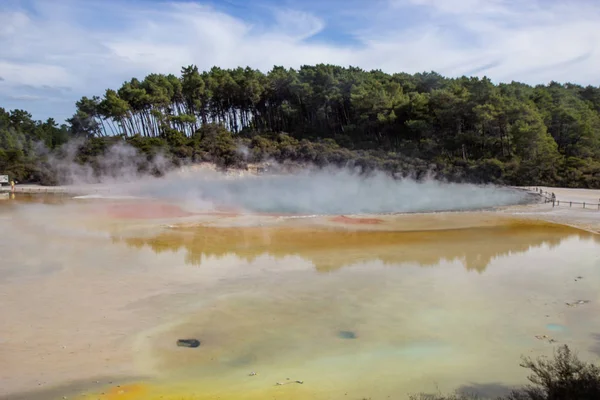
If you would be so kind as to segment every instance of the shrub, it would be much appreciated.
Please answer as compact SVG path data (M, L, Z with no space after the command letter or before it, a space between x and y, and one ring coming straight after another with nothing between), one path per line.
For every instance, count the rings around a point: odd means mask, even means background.
M533 360L528 357L523 357L520 366L531 371L531 375L527 378L531 383L513 391L505 397L501 397L496 400L600 400L600 368L592 364L581 361L571 351L566 344L557 349L553 359L540 358ZM410 400L467 400L484 399L476 396L457 393L450 395L434 394L421 394L409 396Z
M530 370L533 374L528 377L531 384L512 392L506 399L511 400L593 400L600 399L600 368L592 364L586 363L578 359L576 355L571 352L567 345L563 345L556 352L553 359L549 360L539 359L535 361L529 358L523 358L521 366Z

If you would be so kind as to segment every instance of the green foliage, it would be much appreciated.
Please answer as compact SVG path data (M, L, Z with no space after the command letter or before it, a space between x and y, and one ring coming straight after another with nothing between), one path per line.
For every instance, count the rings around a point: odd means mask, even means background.
M519 83L494 85L488 78L463 77L450 80L434 72L414 74L393 74L320 64L295 70L276 66L266 74L249 68L224 69L216 67L201 73L194 65L182 68L181 77L152 74L140 81L135 78L125 83L117 90L107 90L103 98L83 98L77 105L77 111L71 122L73 134L100 136L119 133L126 136L161 137L180 155L192 153L192 158L218 160L223 165L235 165L239 161L231 150L243 137L250 138L251 155L245 157L245 161L293 159L318 163L350 161L365 168L382 167L394 172L412 165L422 174L422 164L433 165L438 173L447 178L513 184L573 185L598 188L597 166L600 161L600 92L599 88L555 83L533 87ZM220 125L233 134L230 139L224 134L199 146L197 130L214 124ZM364 152L376 153L381 151L401 154L412 161L397 162L393 157L382 155L364 157ZM275 132L285 132L297 142L282 144L273 136ZM326 139L357 153L350 154L325 144ZM184 151L185 145L193 149Z
M554 83L533 87L516 82L495 85L487 78L465 77L450 79L435 73L397 74L320 64L292 70L277 66L265 73L249 68L224 69L216 67L202 73L193 65L182 68L181 76L150 74L141 81L134 77L116 89L107 89L102 97L84 97L76 103L76 111L66 126L58 127L52 118L45 122L33 121L27 111L0 112L0 167L27 180L40 158L35 154L39 146L56 149L73 137L83 139L122 137L148 157L163 153L173 159L210 160L222 166L234 166L266 159L356 166L366 170L382 168L398 176L425 176L428 172L445 179L523 185L559 185L600 188L600 88ZM84 162L102 149L92 141L76 159Z
M243 156L238 152L236 143L230 132L221 125L215 124L208 124L203 126L194 133L193 140L197 149L203 154L203 160L215 162L219 166L225 167L240 166L243 160Z
M506 400L561 400L565 399L590 400L600 398L600 368L592 364L586 363L578 359L567 346L559 347L553 359L549 360L542 359L534 360L530 358L523 358L521 366L530 370L532 374L528 378L531 384L514 391L508 396Z
M10 178L20 182L35 181L40 181L42 176L41 163L44 159L49 149L55 149L68 142L70 131L66 125L58 126L54 119L50 118L44 122L33 120L31 114L22 110L15 110L8 112L0 107L0 174L8 174Z

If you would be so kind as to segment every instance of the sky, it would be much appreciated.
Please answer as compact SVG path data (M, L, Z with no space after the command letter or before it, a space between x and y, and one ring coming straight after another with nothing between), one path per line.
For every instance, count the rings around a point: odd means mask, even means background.
M182 66L194 64L204 71L216 65L225 68L248 66L267 72L275 65L294 67L323 63L407 73L434 71L447 76L475 75L488 77L495 82L519 81L531 84L544 84L555 81L598 86L600 81L600 1L592 0L227 0L0 0L0 107L27 109L37 120L52 117L61 122L74 113L76 101L83 96L102 95L107 88L116 88L133 77L141 79L150 73L179 74Z

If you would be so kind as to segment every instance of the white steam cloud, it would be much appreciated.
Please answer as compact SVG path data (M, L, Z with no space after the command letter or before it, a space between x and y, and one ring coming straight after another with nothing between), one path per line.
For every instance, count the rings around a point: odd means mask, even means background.
M362 214L408 212L450 211L487 208L527 202L528 195L521 191L508 188L467 184L445 183L431 179L419 182L411 179L396 180L383 173L376 173L369 176L364 176L348 169L322 169L318 170L306 170L292 174L232 177L216 173L201 173L182 175L171 174L162 179L146 182L129 193L134 195L179 200L193 208L204 208L209 204L215 207L228 207L241 209L250 212L304 214Z
M86 151L81 149L87 145L84 139L79 140L74 139L62 146L57 153L49 150L42 144L38 144L36 150L38 154L46 157L53 180L61 184L74 185L78 186L92 184L114 184L137 181L146 177L157 171L164 172L170 170L173 166L170 160L161 152L149 157L141 153L134 147L124 142L117 142L111 145L99 156L92 157L89 162L83 164L76 161L77 157Z
M107 149L102 156L93 158L93 165L81 165L74 161L82 143L71 143L63 149L61 158L50 154L48 159L60 182L77 186L78 191L98 198L105 197L107 190L112 198L148 198L174 202L191 211L203 211L223 208L234 209L251 213L314 214L364 214L451 211L482 209L521 203L530 200L528 194L522 191L504 187L443 182L430 178L418 181L410 178L398 180L380 171L367 175L348 168L308 168L292 173L258 175L244 174L226 174L210 168L189 167L174 169L168 159L159 154L149 157L138 152L135 148L123 143L118 143ZM153 177L151 172L172 170L160 178ZM238 151L248 151L243 146Z

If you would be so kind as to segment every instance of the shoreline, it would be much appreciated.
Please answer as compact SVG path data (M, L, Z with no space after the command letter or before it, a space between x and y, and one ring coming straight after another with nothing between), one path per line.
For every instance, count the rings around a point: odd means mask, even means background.
M391 218L414 217L422 215L438 215L496 213L528 220L533 219L552 223L556 223L588 231L600 235L600 204L600 190L542 187L503 186L503 187L526 192L530 198L521 203L503 206L494 206L478 209L465 209L369 214L310 215L320 219L354 217L365 218L374 217L387 219ZM101 196L107 196L106 200L115 201L141 200L137 198L129 198L117 195L121 192L116 187L113 194L110 186L103 184L90 185L56 186L48 187L37 185L22 185L16 187L15 194L61 196L84 196L91 200L103 200ZM237 212L227 216L252 216L280 218L283 215L269 215L262 213L249 213ZM544 196L539 190L556 194L557 205L553 206L551 202L544 202ZM10 194L10 187L0 187L0 193ZM293 219L307 219L296 215L284 215ZM180 221L182 225L195 224L188 220ZM199 213L198 216L205 216L212 213L208 212ZM584 202L589 205L585 209L580 205ZM360 228L359 224L353 224L356 228ZM223 216L219 211L214 214ZM201 224L206 221L202 218ZM574 203L569 207L570 202ZM153 199L143 199L149 201Z

